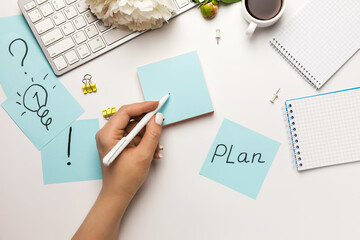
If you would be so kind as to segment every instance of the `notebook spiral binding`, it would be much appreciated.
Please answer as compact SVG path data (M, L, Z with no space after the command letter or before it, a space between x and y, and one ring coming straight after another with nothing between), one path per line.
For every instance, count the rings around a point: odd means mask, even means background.
M293 155L294 153L293 143L291 137L290 127L288 117L287 111L285 106L284 106L281 108L284 122L287 136L288 136L288 148L290 155ZM297 164L296 157L292 158L291 157L291 162L294 169L296 169L298 168Z
M291 65L309 84L313 87L318 89L321 87L321 83L317 81L315 77L299 62L296 59L291 53L287 51L285 47L280 44L276 39L277 38L273 38L270 42L271 46Z
M290 138L296 163L296 165L298 169L303 167L301 156L300 146L300 142L296 127L295 114L293 110L292 111L293 107L291 103L285 102L285 104L287 116L288 123L290 134L289 133Z

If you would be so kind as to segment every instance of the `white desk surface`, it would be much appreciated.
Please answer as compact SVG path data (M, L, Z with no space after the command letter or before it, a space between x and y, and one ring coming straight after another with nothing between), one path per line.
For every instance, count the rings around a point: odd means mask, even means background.
M118 106L144 100L136 71L136 67L194 50L198 52L215 110L215 114L165 128L160 141L164 146L164 158L154 162L148 179L130 206L123 220L119 238L128 240L151 239L157 240L214 239L359 239L360 205L360 162L307 171L300 173L296 171L288 140L281 109L285 99L359 86L360 70L360 53L354 56L318 91L309 86L269 45L269 40L280 26L286 23L306 2L289 0L286 10L280 22L273 27L257 31L251 40L244 35L247 24L240 14L240 3L229 6L221 5L215 19L207 21L202 18L199 9L193 9L170 22L161 29L147 33L61 77L61 81L86 111L79 119L98 118L104 123L100 109L114 105ZM101 187L101 180L49 185L43 185L40 153L25 136L1 107L0 110L0 153L2 165L0 169L0 239L69 239L79 226L94 202ZM199 171L224 117L232 120L282 143L256 200L235 191L199 175ZM98 86L98 93L84 96L81 90L81 78L89 72ZM10 1L1 0L0 17L20 14L15 0ZM281 88L279 99L272 105L269 100L275 90ZM221 42L216 46L215 33L216 28L221 29ZM5 95L0 90L0 102L5 101Z

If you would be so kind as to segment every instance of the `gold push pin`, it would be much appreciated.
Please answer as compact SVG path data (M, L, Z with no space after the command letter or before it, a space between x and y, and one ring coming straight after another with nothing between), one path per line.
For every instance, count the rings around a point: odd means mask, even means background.
M220 29L216 29L216 35L217 45L219 45L219 41L221 37L220 36Z
M269 101L272 103L275 103L273 102L277 99L275 98L278 98L278 94L280 90L280 88L273 94L273 98Z

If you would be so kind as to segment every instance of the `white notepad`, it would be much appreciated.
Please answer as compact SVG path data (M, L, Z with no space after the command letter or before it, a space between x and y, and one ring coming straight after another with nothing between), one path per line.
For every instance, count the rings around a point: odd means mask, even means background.
M353 88L345 90L296 99L288 100L285 103L287 116L290 129L290 135L298 171L325 166L356 161L360 161L360 88Z
M311 0L294 18L277 33L270 42L273 47L278 50L281 55L309 82L318 89L360 48L360 0Z

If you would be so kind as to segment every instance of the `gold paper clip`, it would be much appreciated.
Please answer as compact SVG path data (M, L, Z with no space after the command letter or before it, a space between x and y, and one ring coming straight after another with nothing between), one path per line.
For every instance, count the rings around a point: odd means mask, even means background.
M105 119L109 119L111 116L115 114L117 110L116 111L116 107L110 107L112 108L103 109L102 112Z
M85 94L90 93L98 91L97 90L96 84L91 82L92 76L90 74L86 74L83 79L82 81L84 85L83 84L82 89L84 93Z

